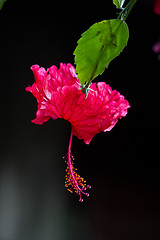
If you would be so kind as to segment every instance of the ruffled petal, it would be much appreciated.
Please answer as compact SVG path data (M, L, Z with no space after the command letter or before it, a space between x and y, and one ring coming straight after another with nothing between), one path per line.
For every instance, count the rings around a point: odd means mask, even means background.
M51 117L52 119L63 118L71 123L72 127L72 131L79 139L83 139L85 143L89 144L91 140L95 135L101 131L109 131L113 128L120 118L126 116L128 107L130 107L128 101L118 92L114 90L107 84L103 82L96 83L92 83L87 98L85 94L81 92L78 82L74 67L70 64L64 64L60 63L60 70L55 66L50 67L47 71L43 68L41 68L37 65L32 65L32 70L34 74L36 83L35 83L30 87L26 88L26 90L31 92L36 98L38 103L38 107L35 120L33 120L34 123L41 124L46 121Z
M70 63L66 64L60 63L60 69L58 70L56 66L52 66L46 70L48 71L48 72L51 77L52 85L55 91L56 91L58 87L61 87L75 85L78 89L79 87L79 85L77 83L77 77L75 73L75 69Z

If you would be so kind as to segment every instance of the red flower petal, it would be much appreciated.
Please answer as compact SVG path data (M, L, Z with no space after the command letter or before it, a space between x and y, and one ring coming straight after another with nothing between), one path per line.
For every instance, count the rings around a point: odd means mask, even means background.
M91 140L95 135L101 131L108 131L112 129L117 122L119 118L126 116L128 107L130 107L128 103L120 93L115 90L112 91L111 87L104 82L96 83L91 84L89 92L87 98L85 94L81 92L79 85L78 85L74 67L70 64L63 64L61 63L59 71L55 66L50 67L47 71L43 68L41 68L37 65L31 66L35 77L36 84L35 82L31 87L26 88L26 90L31 92L37 99L38 103L38 108L35 121L33 120L34 123L41 124L47 121L50 117L54 119L63 118L71 123L73 132L78 138L83 139L85 143L89 144Z

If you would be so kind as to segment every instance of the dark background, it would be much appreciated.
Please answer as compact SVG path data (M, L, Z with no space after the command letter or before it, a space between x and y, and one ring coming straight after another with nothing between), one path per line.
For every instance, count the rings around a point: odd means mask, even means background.
M130 31L130 36L128 45L120 56L116 58L102 76L97 78L97 81L104 81L125 96L131 106L127 116L118 122L111 132L97 134L88 146L75 137L73 138L72 151L75 157L75 164L81 176L85 178L92 187L89 198L84 198L84 203L79 203L77 196L68 192L64 187L65 175L65 165L63 157L67 152L70 134L70 124L61 119L55 121L51 120L41 126L30 123L35 116L37 105L35 98L24 89L35 81L30 68L34 63L47 68L55 64L59 67L60 62L70 63L74 64L73 52L81 33L88 29L94 23L103 20L116 17L116 9L111 1L85 2L65 2L61 1L51 4L51 1L8 1L0 12L0 61L1 97L1 141L0 164L0 240L78 240L82 239L103 240L143 240L160 239L160 187L159 136L160 132L159 121L159 85L160 63L151 48L160 37L160 16L155 15L152 10L153 2L148 0L139 0L127 20Z

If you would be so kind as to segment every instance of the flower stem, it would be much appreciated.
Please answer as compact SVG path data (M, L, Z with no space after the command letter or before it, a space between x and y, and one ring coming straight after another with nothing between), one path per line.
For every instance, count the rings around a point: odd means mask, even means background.
M127 4L125 8L124 7L118 16L117 20L118 19L122 19L120 20L126 21L126 20L132 9L137 1L138 0L130 0L128 4Z
M71 130L71 134L69 142L68 151L68 155L69 165L71 165L70 159L71 155L71 147L73 135L73 132Z

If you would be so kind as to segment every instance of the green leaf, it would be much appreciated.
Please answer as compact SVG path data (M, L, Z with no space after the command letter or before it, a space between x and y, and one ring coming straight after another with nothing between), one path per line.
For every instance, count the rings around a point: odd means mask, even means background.
M2 8L5 1L6 3L6 0L0 0L0 11Z
M127 44L129 36L129 32L127 24L121 20L117 19L107 20L95 24L90 27L87 31L83 33L81 38L79 39L78 44L74 52L75 57L76 71L78 75L78 79L79 79L82 87L86 83L88 83L98 76L98 75L103 73L105 69L114 58L117 57Z
M125 0L113 0L113 2L116 6L118 8L122 8L123 4L124 4Z

